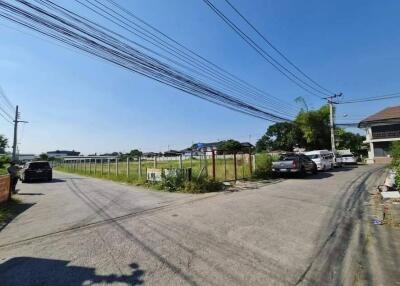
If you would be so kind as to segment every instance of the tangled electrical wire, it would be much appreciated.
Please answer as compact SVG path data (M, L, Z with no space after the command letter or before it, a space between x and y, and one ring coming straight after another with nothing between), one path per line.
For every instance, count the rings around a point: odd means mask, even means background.
M194 77L144 52L149 49L121 34L111 30L77 14L49 0L35 0L35 5L32 1L20 0L8 1L0 0L0 16L8 20L40 33L65 44L142 75L208 101L236 111L273 122L290 121L289 117L272 112L253 103L249 103L245 98L222 91L209 83Z

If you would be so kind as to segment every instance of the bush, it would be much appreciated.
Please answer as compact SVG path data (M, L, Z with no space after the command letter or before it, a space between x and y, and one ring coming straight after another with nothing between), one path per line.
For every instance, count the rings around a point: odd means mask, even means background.
M222 182L207 178L200 178L189 182L189 181L185 182L184 188L182 191L186 193L198 193L217 192L223 190L225 186Z
M9 164L11 160L11 158L7 156L3 155L4 156L0 156L0 168L6 167L4 166L8 164Z
M400 141L394 141L396 142L392 142L390 152L393 159L392 160L392 167L396 172L395 183L398 189L400 186Z
M170 192L175 192L180 191L184 188L185 180L185 179L182 173L178 172L176 174L172 175L162 175L162 180L161 185L162 189L163 189Z
M194 193L198 193L215 192L223 190L224 187L223 183L212 179L206 178L193 179L192 181L187 181L183 175L178 173L175 175L163 175L161 185L160 183L160 188L169 192L177 192Z
M261 153L256 155L256 167L254 172L253 175L255 178L260 178L265 179L270 177L271 176L272 166L273 157L270 155L266 153Z

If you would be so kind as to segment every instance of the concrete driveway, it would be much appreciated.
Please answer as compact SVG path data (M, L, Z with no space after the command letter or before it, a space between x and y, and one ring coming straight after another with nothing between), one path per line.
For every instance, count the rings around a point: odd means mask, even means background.
M301 179L291 179L257 188L242 191L200 195L172 194L146 190L107 181L57 173L53 183L21 184L19 197L30 207L0 232L0 277L1 285L240 285L327 285L343 281L352 281L343 252L349 251L351 241L343 241L343 235L349 226L348 220L356 215L355 210L361 206L369 189L382 182L383 168L378 166L361 166L354 168L344 168Z

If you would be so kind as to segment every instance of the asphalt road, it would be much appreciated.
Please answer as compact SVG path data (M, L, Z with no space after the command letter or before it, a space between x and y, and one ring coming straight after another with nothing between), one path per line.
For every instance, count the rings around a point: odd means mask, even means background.
M200 195L173 194L158 192L101 180L57 173L53 183L19 184L19 197L23 199L26 210L0 232L0 281L1 285L176 285L328 285L351 284L356 271L346 253L352 253L353 241L348 235L369 190L383 181L383 168L378 166L361 166L322 173L302 179L290 179L258 188L239 191Z

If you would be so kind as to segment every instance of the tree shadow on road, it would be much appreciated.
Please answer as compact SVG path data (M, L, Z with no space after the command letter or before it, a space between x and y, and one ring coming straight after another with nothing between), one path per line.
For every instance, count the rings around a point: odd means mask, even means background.
M4 203L0 204L0 231L6 227L8 223L10 223L14 218L34 205L33 203L22 203L18 200L11 199L9 202Z
M127 285L142 285L144 281L140 278L144 275L144 271L140 269L138 264L134 263L130 264L131 274L127 275L123 274L97 275L94 268L68 265L70 261L29 257L16 257L0 264L0 280L2 286L6 286L10 285L17 286L28 285L35 286L56 285L60 286L64 285L73 286L100 284L125 283Z

